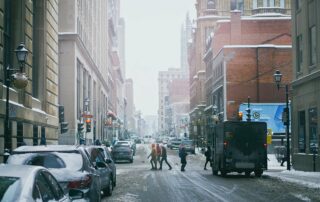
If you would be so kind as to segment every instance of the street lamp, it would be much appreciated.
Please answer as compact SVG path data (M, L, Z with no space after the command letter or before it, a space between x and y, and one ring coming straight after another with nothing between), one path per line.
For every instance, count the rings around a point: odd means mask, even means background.
M6 97L6 109L5 113L4 132L4 149L5 153L11 152L12 148L12 140L9 122L9 92L11 82L13 83L16 88L21 89L26 87L28 83L28 79L26 75L23 71L24 71L24 66L27 57L28 51L25 47L24 43L20 43L20 44L15 51L17 59L20 65L20 69L10 69L10 66L8 65L5 72ZM4 155L4 162L6 162L8 155Z
M286 129L287 145L287 170L290 170L290 152L289 127L290 123L289 110L289 105L288 88L288 84L285 84L285 88L286 98L286 107L284 111L285 112L285 116L284 125L286 125ZM274 75L274 80L277 86L278 90L282 87L281 84L282 75L280 71L278 70L277 69Z

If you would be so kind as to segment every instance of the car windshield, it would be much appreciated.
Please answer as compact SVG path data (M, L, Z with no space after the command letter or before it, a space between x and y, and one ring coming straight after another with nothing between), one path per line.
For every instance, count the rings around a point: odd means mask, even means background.
M36 165L43 166L47 168L65 168L76 171L80 170L82 168L83 160L81 154L76 151L72 151L74 152L56 152L34 153L16 153L10 156L8 160L9 165L10 164L14 164L21 165L21 164L28 165Z
M7 177L1 176L0 179L0 201L17 201L17 191L21 191L22 188L21 187L20 178L16 177Z

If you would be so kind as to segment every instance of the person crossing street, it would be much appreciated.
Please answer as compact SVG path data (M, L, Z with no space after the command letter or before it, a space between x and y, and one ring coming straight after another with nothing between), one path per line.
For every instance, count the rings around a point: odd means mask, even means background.
M164 160L165 161L169 168L170 171L172 168L172 166L168 163L167 158L167 151L165 146L163 144L161 147L161 155L160 168L158 169L162 170L162 165Z

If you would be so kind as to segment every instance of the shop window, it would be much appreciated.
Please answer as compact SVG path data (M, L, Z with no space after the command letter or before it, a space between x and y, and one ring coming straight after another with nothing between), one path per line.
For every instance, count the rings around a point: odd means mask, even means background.
M318 147L318 136L317 127L318 129L317 122L317 108L310 108L309 111L309 149L316 148Z
M304 153L305 153L306 145L306 132L305 111L299 111L298 114L298 146L299 152Z

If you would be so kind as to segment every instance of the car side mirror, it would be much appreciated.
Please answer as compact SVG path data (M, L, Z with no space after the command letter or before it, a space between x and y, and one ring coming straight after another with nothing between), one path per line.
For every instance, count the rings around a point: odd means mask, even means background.
M106 157L105 162L108 164L112 163L112 160L111 159L107 159Z
M76 189L70 189L69 192L69 197L73 200L79 199L83 199L85 194L84 193L82 190Z
M96 167L99 168L106 168L106 164L102 162L96 162Z

